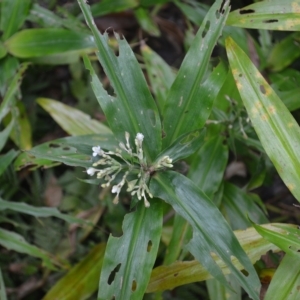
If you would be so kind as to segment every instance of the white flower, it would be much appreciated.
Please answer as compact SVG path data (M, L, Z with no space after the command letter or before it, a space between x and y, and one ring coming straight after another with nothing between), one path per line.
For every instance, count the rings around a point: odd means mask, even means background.
M111 192L114 193L115 193L119 194L121 189L120 185L118 184L119 185L114 185L112 188Z
M92 168L88 168L86 172L87 172L88 175L93 176L97 170L97 169L90 167Z
M136 138L138 141L142 142L144 138L144 135L141 133L137 133Z
M94 157L98 155L101 156L103 153L103 151L102 151L100 146L94 146L96 147L92 147L93 153L93 155Z

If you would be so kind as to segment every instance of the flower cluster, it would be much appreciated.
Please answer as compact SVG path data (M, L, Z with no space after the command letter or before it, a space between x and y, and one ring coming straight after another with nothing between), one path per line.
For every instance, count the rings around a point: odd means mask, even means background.
M119 201L119 195L122 188L127 182L127 191L131 193L132 196L136 195L139 200L143 199L146 207L150 206L147 196L151 198L153 197L148 187L148 183L150 178L150 173L163 168L169 168L173 167L172 160L169 156L165 156L159 159L152 166L148 166L144 156L142 144L143 144L144 136L142 133L138 133L135 138L135 152L129 143L130 136L128 132L125 132L125 144L121 142L115 151L105 151L99 146L92 147L93 153L93 157L101 157L99 160L93 163L93 167L88 168L86 172L91 176L97 173L97 178L104 179L105 183L100 186L105 187L109 187L116 178L118 174L123 175L120 181L116 184L112 186L111 192L117 194L112 202L116 205ZM129 175L135 175L135 179L128 181L127 179ZM122 150L127 153L126 158L122 155Z

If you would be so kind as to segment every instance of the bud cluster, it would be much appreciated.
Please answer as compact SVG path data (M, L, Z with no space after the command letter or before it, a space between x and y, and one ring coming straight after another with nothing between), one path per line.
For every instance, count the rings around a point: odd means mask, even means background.
M168 155L161 158L152 166L148 166L143 151L143 142L144 136L141 132L137 134L135 140L135 147L136 151L134 151L130 144L130 136L128 132L125 132L125 144L121 142L115 151L105 151L99 146L92 147L93 153L93 157L101 157L98 161L94 162L92 166L86 170L88 175L93 176L95 173L99 179L104 179L105 183L100 186L105 187L109 187L116 178L119 173L124 173L120 182L112 186L111 192L117 194L112 202L116 205L119 201L119 195L122 188L127 182L127 190L132 196L136 195L139 200L143 199L146 207L150 207L150 204L146 197L153 197L148 187L148 183L150 178L150 173L163 168L169 168L173 167L172 160ZM128 181L127 179L129 175L135 175L135 179ZM122 154L122 150L127 153L126 158L126 160Z

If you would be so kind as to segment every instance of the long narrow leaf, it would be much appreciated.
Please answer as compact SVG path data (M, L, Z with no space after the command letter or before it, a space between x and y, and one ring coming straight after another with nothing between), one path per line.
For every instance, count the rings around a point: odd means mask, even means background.
M11 82L6 93L4 98L0 106L0 123L3 118L9 111L11 106L12 106L15 99L16 93L17 93L19 88L22 81L22 78L29 64L25 63L20 66L20 67L18 71L11 81Z
M95 246L89 253L85 258L76 265L63 277L53 286L43 299L44 300L62 299L67 300L72 300L76 299L81 300L87 299L97 290L105 249L105 245L106 244L102 243Z
M123 236L119 238L110 236L107 246L100 279L98 299L105 300L114 298L116 300L138 300L142 298L147 286L156 257L162 229L162 207L160 202L153 200L149 208L145 208L144 203L138 203L136 211L125 216L123 224Z
M194 282L206 280L212 278L212 275L207 271L205 267L195 260L191 261L178 261L169 266L160 266L154 269L146 292L154 292L168 289L172 289L178 286ZM269 251L277 252L281 249L260 236L253 227L243 230L238 230L234 232L242 247L253 264ZM224 274L230 274L231 272L228 266L220 258L215 255L213 256L216 262L222 270ZM237 268L241 270L244 268L237 259L234 257L232 261ZM263 228L271 228L273 224L262 225ZM278 230L282 233L285 231L284 229ZM287 226L293 226L292 224Z
M161 147L161 126L157 107L149 90L143 74L139 65L130 47L124 38L123 40L116 34L119 47L119 54L117 58L108 43L108 33L101 34L96 27L91 15L89 7L85 0L77 0L80 6L87 22L93 33L98 50L97 55L100 62L104 69L118 98L113 98L107 99L107 97L99 96L95 93L106 116L109 124L117 139L123 142L124 136L124 131L130 132L132 142L137 133L142 133L145 137L143 144L146 155L151 162L159 152Z
M282 102L246 55L230 37L226 42L226 46L231 69L241 96L255 130L266 152L275 166L279 174L293 195L300 201L300 163L298 150L300 143L300 130L299 126L291 114Z
M265 300L283 299L288 300L295 300L299 298L300 274L300 260L298 256L286 254L280 264L274 276L271 281L264 299Z
M44 98L37 99L38 104L42 106L55 120L68 134L73 135L77 135L100 134L112 134L109 128L103 124L93 119L88 115L84 113L79 110L66 105L58 101L53 100Z
M45 265L50 269L54 269L50 255L43 250L38 248L37 247L30 244L20 235L14 232L5 230L4 229L0 229L0 244L7 249L16 251L20 253L28 254L28 255L42 259Z
M3 300L7 300L5 286L3 279L2 272L0 268L0 299Z
M29 205L23 202L21 202L7 201L0 198L0 211L9 210L16 211L22 213L23 213L37 217L51 217L53 216L66 221L67 222L72 223L76 223L87 224L84 220L64 214L60 213L57 208L43 207L37 207Z
M5 42L8 52L17 57L23 58L27 58L43 56L65 52L75 50L95 48L93 37L87 34L78 32L74 32L69 30L58 28L38 28L36 29L29 29L23 30L13 35L10 39Z
M99 145L104 149L109 150L114 150L117 146L116 140L114 138L111 134L98 134L96 135L87 135L63 138L44 143L33 148L29 151L21 154L17 159L15 163L15 168L20 169L32 165L37 167L44 166L50 166L58 162L73 166L79 166L87 168L91 166L93 162L92 157L92 147Z
M226 24L228 25L241 27L248 28L252 28L274 30L296 31L300 29L300 24L299 20L300 12L300 5L298 1L292 0L267 0L254 3L243 8L234 11L229 14Z
M188 245L188 249L203 266L217 279L226 286L228 285L221 270L210 254L214 253L222 259L237 279L242 286L253 299L259 299L258 294L260 284L255 270L229 226L218 209L204 193L190 180L181 174L169 171L162 174L158 174L154 176L151 182L150 189L154 196L162 199L173 206L174 210L188 221L193 228L193 237ZM236 257L244 267L248 274L247 277L239 271L232 262L232 257Z
M213 102L226 77L226 73L224 65L219 65L204 84L204 80L212 51L220 35L229 11L229 1L226 1L223 6L223 1L218 0L210 9L201 26L184 60L168 95L163 115L164 121L164 132L166 136L163 142L166 147L177 138L183 134L202 127L210 114Z
M16 32L23 24L27 16L32 1L30 0L13 0L15 1L7 0L2 0L1 3L1 8L0 13L1 11L0 24L0 28L3 33L2 38L3 41L7 40L10 36Z

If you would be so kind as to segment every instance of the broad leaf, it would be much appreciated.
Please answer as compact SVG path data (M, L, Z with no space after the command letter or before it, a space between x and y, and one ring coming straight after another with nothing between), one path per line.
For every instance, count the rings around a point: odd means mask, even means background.
M210 75L205 81L205 77L211 54L220 35L229 11L229 1L225 1L224 7L222 1L218 0L210 9L199 30L182 64L175 80L168 94L164 111L163 113L165 137L163 141L165 147L168 146L183 134L202 127L210 114L213 102L224 82L227 73L225 66L221 63Z
M14 123L15 123L13 119L12 119L8 125L7 125L5 129L0 132L0 151L1 151L6 143L7 140L10 134L12 129L13 129Z
M273 30L277 30L294 31L300 30L300 24L299 20L300 12L300 5L298 1L292 0L267 0L254 3L243 8L234 11L229 14L226 24L228 25L241 27L248 28L252 28Z
M153 270L147 290L147 292L154 292L168 289L172 289L178 286L194 282L206 280L212 278L212 275L207 271L205 267L195 260L191 261L178 261L169 266L159 266ZM238 230L234 232L242 247L253 264L269 251L277 252L281 250L278 247L261 237L254 228L249 228L245 230ZM226 275L232 273L227 265L213 253L213 257L218 265ZM232 261L233 263L238 269L243 270L244 268L237 259L235 256ZM266 224L261 227L267 228L272 227L272 224ZM280 230L282 233L286 230Z
M107 32L102 35L98 30L92 18L89 7L84 0L77 0L80 6L87 22L93 33L98 50L97 55L100 62L117 96L115 99L111 97L104 91L102 86L87 60L85 60L86 64L92 75L94 92L107 118L110 127L118 140L123 142L125 130L130 133L132 144L133 140L137 133L142 133L145 137L143 144L145 155L151 163L160 151L161 147L161 126L157 107L149 90L143 74L139 65L130 47L125 39L121 39L117 34L116 36L119 47L119 55L117 57L109 45Z
M43 56L69 51L94 48L95 46L94 42L93 37L84 33L74 32L69 30L58 28L40 28L38 29L29 29L23 30L13 35L10 39L5 42L5 44L9 53L17 57L23 58L27 58Z
M79 110L66 105L58 101L53 100L44 98L40 98L36 100L55 120L68 134L76 136L79 135L86 135L95 133L102 134L109 134L111 133L110 129L103 124L93 119L88 115L84 113Z
M300 163L298 155L298 149L300 142L300 130L299 126L291 114L253 64L249 58L235 43L232 39L228 38L226 44L228 56L232 71L234 77L241 96L255 130L266 152L275 166L279 174L293 195L300 201L300 188L299 184L300 178Z
M272 279L265 296L264 300L282 299L289 300L295 300L299 298L300 274L300 261L299 256L292 255L286 254L275 273L275 275Z
M107 245L101 274L100 281L98 299L105 300L114 298L116 300L125 299L138 300L142 298L146 289L156 257L160 239L162 227L162 209L161 202L153 199L149 208L146 208L143 203L139 202L137 206L136 211L125 216L123 224L123 236L118 238L110 236Z
M102 243L95 246L87 255L53 286L48 293L44 296L43 300L49 300L58 299L71 300L75 299L80 300L88 299L98 288L98 284L101 270L102 266L105 249L105 245L106 244Z
M203 266L217 279L226 286L228 285L221 270L212 258L211 253L214 253L221 258L235 276L242 286L253 299L259 299L258 294L260 283L254 268L229 226L218 209L211 201L191 180L180 174L170 171L160 174L155 175L151 180L150 189L153 195L164 200L172 206L176 212L185 218L193 228L193 237L188 245L188 249ZM246 276L237 269L232 262L232 257L236 257L241 263L249 275Z

